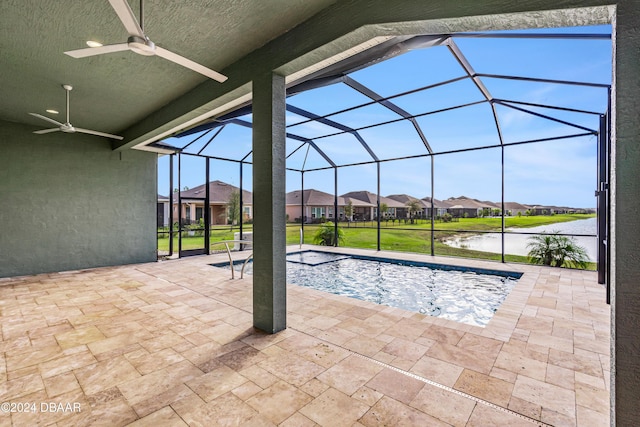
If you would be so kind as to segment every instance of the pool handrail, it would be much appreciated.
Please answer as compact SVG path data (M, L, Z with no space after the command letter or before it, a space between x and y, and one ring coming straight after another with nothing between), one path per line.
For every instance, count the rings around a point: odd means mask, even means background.
M210 243L210 247L216 244L224 244L225 246L229 261L231 272L231 278L234 279L235 277L235 272L233 266L233 260L231 256L231 251L229 247L229 243L253 244L253 240L237 240L227 240L214 242ZM244 270L247 263L253 256L253 252L251 252L248 258L244 261L243 266L241 272L241 278L243 278Z

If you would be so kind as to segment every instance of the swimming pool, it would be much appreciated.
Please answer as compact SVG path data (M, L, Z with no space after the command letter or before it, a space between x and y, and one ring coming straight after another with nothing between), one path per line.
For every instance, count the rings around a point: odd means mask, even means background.
M415 262L385 259L381 258L310 251L287 254L287 282L328 292L429 315L480 326L486 325L522 274L495 270L483 270ZM248 266L246 272L251 274L251 266ZM240 263L236 268L242 268Z

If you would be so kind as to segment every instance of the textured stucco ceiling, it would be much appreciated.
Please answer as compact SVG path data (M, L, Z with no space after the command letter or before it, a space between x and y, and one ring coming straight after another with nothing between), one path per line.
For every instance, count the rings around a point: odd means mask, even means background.
M206 80L203 76L158 57L143 57L127 51L76 60L62 53L67 50L84 48L87 40L93 39L108 44L126 42L127 33L107 0L3 0L0 4L0 74L2 78L2 95L0 99L0 120L24 123L45 128L47 123L26 114L32 112L49 115L43 111L48 108L60 110L60 116L50 116L64 122L64 92L60 85L66 83L74 86L71 96L71 122L77 126L113 133L121 132ZM145 32L158 45L220 71L244 56L304 21L336 0L194 0L187 2L168 0L148 0L144 8ZM138 15L139 1L133 0L130 7Z
M224 73L230 78L223 85L159 57L142 57L128 51L78 59L62 54L67 50L84 48L86 40L97 40L106 44L126 42L127 33L107 0L1 0L0 5L0 74L2 81L0 120L24 123L36 129L50 126L27 113L32 112L43 114L46 108L60 110L59 121L64 121L64 92L59 85L66 83L74 85L71 95L71 121L75 126L123 135L125 140L111 142L114 149L139 148L202 122L250 99L252 79L266 72L276 72L289 77L345 53L379 38L453 32L580 25L611 22L613 9L604 5L607 0L565 0L560 9L550 9L551 1L519 2L500 0L477 2L452 2L448 0L399 0L193 0L182 2L170 0L148 0L145 5L145 33L158 45ZM133 12L138 13L138 0L131 0Z

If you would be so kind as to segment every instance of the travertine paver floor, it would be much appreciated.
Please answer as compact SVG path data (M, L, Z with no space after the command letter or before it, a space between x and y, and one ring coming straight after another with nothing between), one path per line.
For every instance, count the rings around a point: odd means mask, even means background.
M2 318L0 349L0 403L0 426L119 426L249 425L315 426L439 426L535 425L530 419L553 425L607 426L609 399L609 308L604 302L604 288L596 283L595 273L527 266L388 253L386 257L399 257L521 271L525 274L486 328L476 327L292 286L288 287L288 329L272 336L252 329L251 277L231 280L229 272L207 265L225 258L221 256L206 256L155 263L4 279L0 279L0 310Z

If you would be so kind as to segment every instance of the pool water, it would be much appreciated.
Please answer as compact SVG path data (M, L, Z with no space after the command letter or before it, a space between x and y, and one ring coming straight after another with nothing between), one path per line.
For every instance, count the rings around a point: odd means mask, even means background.
M485 326L514 286L521 274L496 271L480 272L464 268L448 266L435 266L431 264L380 259L310 251L306 251L287 255L287 282L301 286L399 308L428 315L440 317L473 325ZM250 274L253 269L249 265L245 271ZM235 267L241 268L241 264Z

